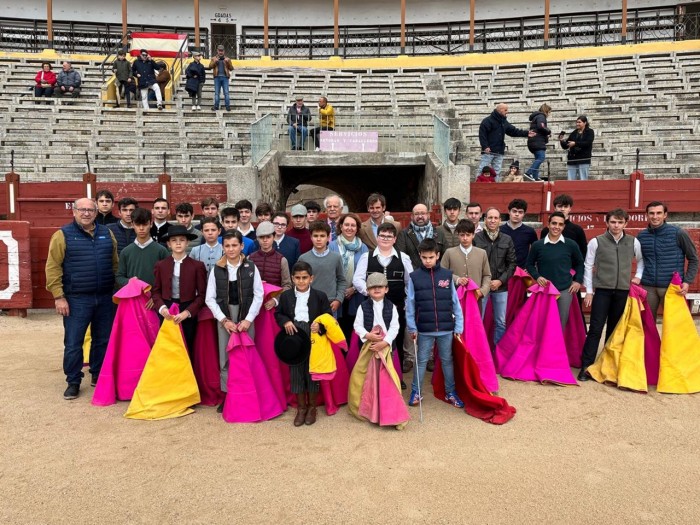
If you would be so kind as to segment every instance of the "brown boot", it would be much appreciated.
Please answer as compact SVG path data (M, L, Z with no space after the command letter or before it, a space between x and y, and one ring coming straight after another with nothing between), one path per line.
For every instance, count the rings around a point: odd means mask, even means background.
M316 393L309 393L309 399L310 401L308 410L306 414L305 421L305 425L313 425L316 421L317 413L316 402L318 394Z
M303 425L307 414L306 394L302 393L297 395L297 410L296 415L294 419L294 426L298 427Z

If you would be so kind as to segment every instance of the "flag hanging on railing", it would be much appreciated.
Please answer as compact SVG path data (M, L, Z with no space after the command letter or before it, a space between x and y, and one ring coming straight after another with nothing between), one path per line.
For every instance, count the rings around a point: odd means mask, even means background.
M150 56L154 57L171 58L177 57L181 49L184 56L189 56L187 52L188 48L187 35L174 33L141 33L131 32L132 37L130 54L133 56L139 56L141 48L148 50Z

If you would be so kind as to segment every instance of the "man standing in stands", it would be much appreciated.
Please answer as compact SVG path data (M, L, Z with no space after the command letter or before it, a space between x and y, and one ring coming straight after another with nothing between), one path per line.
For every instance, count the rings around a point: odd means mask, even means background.
M342 198L335 194L333 194L326 197L323 204L326 211L327 217L326 221L331 229L330 236L330 241L335 241L337 238L337 226L338 220L343 211L344 206L344 202Z
M151 229L151 237L160 244L165 246L166 241L164 241L171 223L168 222L169 210L169 202L165 199L161 197L154 200L152 213L153 217L153 223Z
M217 45L217 55L210 60L208 69L213 70L215 92L214 95L214 105L212 110L219 110L220 102L220 93L223 89L224 96L224 100L226 111L230 111L229 80L231 71L233 71L233 65L231 59L225 56L225 49L223 45Z
M509 216L509 220L500 227L501 232L509 236L513 241L516 256L517 266L523 269L526 267L528 254L532 244L537 241L537 234L533 228L523 223L528 205L526 201L522 199L514 199L508 204Z
M486 251L490 265L491 277L490 290L487 300L482 302L482 318L485 311L487 303L491 303L493 310L495 324L494 337L494 343L498 343L506 330L506 310L508 294L508 282L515 272L516 262L515 248L512 240L508 235L501 233L500 228L501 220L500 211L494 207L487 209L485 221L485 229L475 235L473 245Z
M508 107L506 103L499 103L491 114L482 120L479 129L479 140L482 152L480 164L476 172L480 174L485 166L491 166L496 172L499 177L500 175L505 149L505 135L513 137L534 137L535 132L516 128L507 121Z
M382 194L376 193L371 193L367 200L367 208L370 218L362 223L360 230L357 235L364 244L368 247L370 251L375 249L377 245L376 235L378 226L385 222L386 200ZM402 228L398 222L393 222L398 232Z
M126 99L127 104L127 108L131 108L131 94L136 92L131 72L131 66L130 62L126 60L126 51L123 49L118 52L117 58L112 64L112 69L116 79L116 107L120 107L120 102L122 97Z
M333 131L335 123L334 109L328 102L327 97L323 96L319 100L319 125L311 130L310 133L317 152L320 148L320 131Z
M157 109L163 110L162 99L162 95L156 79L156 71L162 67L155 63L149 55L147 49L141 49L139 57L132 63L132 72L137 81L138 87L141 91L142 106L144 110L149 110L148 95L149 90L153 90L157 103Z
M648 204L646 208L649 224L647 228L639 233L637 237L641 247L644 264L644 269L641 279L641 284L647 292L647 299L652 313L656 316L659 305L663 304L665 295L674 273L678 272L682 281L681 294L685 296L698 271L698 257L696 249L691 239L686 231L676 226L667 223L668 209L664 202L654 201Z
M413 268L420 268L421 262L418 246L425 239L432 239L436 242L438 255L441 256L444 252L446 248L444 231L440 228L436 228L432 225L428 208L425 204L418 204L413 207L412 214L412 220L408 227L400 231L396 243L396 249L408 255L411 261Z
M118 218L112 214L114 203L114 195L108 190L101 190L96 195L98 210L97 218L95 222L98 224L106 225L118 222Z
M76 200L73 206L73 222L56 231L51 237L46 266L46 288L54 296L56 312L63 317L64 333L64 350L63 367L68 386L64 393L64 399L71 400L78 397L82 377L83 357L83 344L88 326L91 326L90 372L92 376L92 386L96 385L111 332L113 308L112 297L118 263L117 242L106 226L96 224L97 205L92 199L84 198Z
M117 242L117 247L118 255L127 246L135 241L136 235L133 229L133 225L131 215L138 206L138 202L134 199L129 197L125 197L119 201L118 205L120 214L120 220L107 226L111 231Z
M456 232L456 227L459 222L459 216L461 209L461 200L454 198L449 198L443 203L443 208L445 219L443 223L440 227L443 231L445 239L445 250L460 245L460 240L459 236Z
M81 77L78 71L74 70L70 62L66 61L62 63L62 70L57 77L57 88L55 91L55 96L60 97L76 97L80 94L81 86Z
M298 204L291 207L292 228L287 231L286 235L299 241L299 245L300 255L307 252L312 249L313 246L310 233L307 227L307 210L305 206L301 204Z

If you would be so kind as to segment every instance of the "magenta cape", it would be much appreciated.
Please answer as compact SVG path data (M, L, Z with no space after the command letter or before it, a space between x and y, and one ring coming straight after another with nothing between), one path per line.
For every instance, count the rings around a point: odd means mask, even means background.
M202 405L215 406L224 401L224 394L221 390L220 369L218 351L218 345L217 322L209 308L203 307L198 314L198 322L193 355L193 369L199 389Z
M150 285L134 277L113 296L118 306L103 364L92 400L92 405L105 406L113 404L118 400L130 400L137 385L153 345L156 339L160 325L158 315L152 310L147 310L145 306L149 299L147 293L150 289Z
M476 362L469 351L460 338L454 337L452 347L455 377L455 387L458 394L465 404L465 412L470 415L486 422L499 425L505 423L514 417L516 409L508 404L504 398L492 395L481 379L481 373ZM436 360L432 381L435 397L445 401L444 377L442 372L440 360Z
M506 327L510 326L515 320L518 313L525 303L527 298L526 293L529 287L536 283L529 274L520 267L516 267L515 273L508 283L508 295L506 311Z
M581 368L582 353L586 338L586 331L581 310L577 298L575 295L572 299L566 326L564 330L564 340L566 345L569 363L570 367Z
M644 335L644 344L645 366L648 385L657 385L659 376L660 362L661 338L656 326L656 317L655 312L651 312L647 299L647 292L642 286L632 283L630 287L630 297L636 298L641 305L641 316Z
M264 366L253 342L246 332L235 332L231 334L227 349L229 360L229 372L227 384L227 393L223 410L223 419L228 422L243 423L265 421L273 418L283 413L286 408L286 403L281 402L275 395L268 373Z
M334 353L337 367L336 371L332 379L319 381L320 389L320 394L317 401L319 405L323 402L327 416L333 415L339 410L339 406L347 404L348 400L349 374L341 348L332 342L331 347Z
M362 417L373 423L377 423L381 426L399 426L405 424L410 418L407 406L403 399L400 388L393 380L387 368L387 364L383 356L379 358L373 358L369 360L367 372L363 386L358 413Z
M559 291L549 282L544 288L536 284L528 289L532 294L520 311L512 325L508 327L504 335L497 345L497 360L501 377L525 381L549 382L562 385L573 385L577 384L569 366L567 352L556 302Z
M294 401L294 396L291 392L289 367L278 359L274 350L274 340L280 330L274 316L274 309L268 311L263 306L255 320L255 341L261 359L268 373L275 397L286 406ZM264 295L263 304L280 293L283 289L263 281Z
M359 335L353 331L350 339L348 352L345 357L346 366L349 374L351 374L359 357L362 344ZM401 382L403 379L402 367L400 366L398 354L396 347L397 342L395 340L392 345L391 359L395 369Z
M470 278L467 285L458 287L457 292L464 316L464 326L463 331L464 343L476 363L483 383L490 393L499 391L499 386L490 346L489 345L482 321L475 291L479 289L479 285Z

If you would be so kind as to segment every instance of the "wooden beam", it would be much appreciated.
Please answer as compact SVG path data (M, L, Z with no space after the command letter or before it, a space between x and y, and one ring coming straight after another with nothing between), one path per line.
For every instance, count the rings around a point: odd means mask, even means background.
M122 0L121 5L122 3L122 12L121 10L122 18L122 36L123 34L122 42L122 46L126 47L128 40L127 34L128 30L128 17L127 0Z
M627 42L627 4L628 4L627 0L622 0L622 10L621 33L621 40L623 44Z
M401 39L400 37L401 54L405 54L405 26L406 4L406 0L401 0Z
M469 50L472 51L474 50L475 38L475 0L470 0L470 18L469 23L470 21L469 40Z
M549 42L549 37L550 15L550 0L545 0L544 3L544 49L548 48Z
M194 0L194 37L195 41L194 45L194 49L201 52L200 45L200 5L199 0Z
M334 0L334 55L338 56L339 52L339 0Z
M48 48L51 49L53 48L53 28L52 5L52 0L47 0L47 32Z
M264 39L263 43L264 47L264 55L269 55L269 20L268 16L269 12L269 0L263 0L263 12L264 34Z

